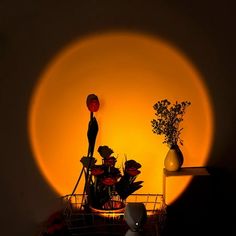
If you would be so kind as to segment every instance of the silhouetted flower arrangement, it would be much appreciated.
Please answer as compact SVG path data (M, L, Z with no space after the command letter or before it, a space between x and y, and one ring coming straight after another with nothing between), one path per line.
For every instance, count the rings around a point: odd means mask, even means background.
M119 168L115 167L117 160L113 155L113 150L107 146L101 146L98 148L98 152L102 158L102 164L98 165L94 164L91 168L91 175L90 188L88 196L88 200L93 207L100 209L117 209L124 206L121 202L124 200L131 194L142 187L143 181L139 181L135 182L136 178L140 173L141 164L140 164L134 160L126 160L122 168L122 173ZM114 201L114 199L120 199L120 201Z
M180 128L180 124L183 120L183 116L185 113L186 108L191 104L189 101L184 101L180 103L176 101L176 103L172 104L167 99L163 99L165 100L158 101L153 107L156 112L156 114L155 112L156 118L151 121L153 130L152 130L155 134L160 135L164 135L164 139L163 143L165 143L170 147L177 146L179 142L182 146L183 145L183 141L180 137L181 132L184 128Z
M98 148L98 152L102 158L102 164L97 166L97 160L93 157L97 133L99 128L98 123L94 114L95 112L99 111L100 103L98 97L94 94L90 94L87 96L86 103L87 107L90 113L90 120L88 126L87 136L88 140L88 151L87 156L82 157L80 161L83 165L83 167L71 195L72 197L75 193L75 192L83 174L85 175L85 182L81 201L82 203L80 209L90 207L100 209L107 209L109 210L123 208L124 206L124 200L131 194L142 187L142 181L135 182L135 180L140 173L141 165L133 160L126 160L122 168L122 172L116 165L117 159L113 155L113 150L107 146L101 146Z

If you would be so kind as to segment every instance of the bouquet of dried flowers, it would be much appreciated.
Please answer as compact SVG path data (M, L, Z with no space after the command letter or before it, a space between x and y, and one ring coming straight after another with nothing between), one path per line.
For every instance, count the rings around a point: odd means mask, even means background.
M140 164L134 160L126 160L123 167L122 173L119 168L115 167L117 161L113 155L113 150L107 146L101 146L98 148L98 152L102 158L102 164L98 165L94 164L91 168L90 177L90 184L88 198L89 203L95 208L102 209L110 209L108 210L117 209L123 207L122 201L124 200L131 194L142 187L143 181L139 181L135 182L136 177L140 174L141 163ZM116 199L116 201L113 200Z
M156 118L151 121L153 130L154 133L158 135L164 135L164 139L163 143L166 143L170 148L174 146L177 146L179 142L182 146L183 145L183 141L180 137L181 132L184 128L180 128L180 124L183 120L183 115L185 114L185 110L191 103L188 101L184 101L180 103L176 101L176 103L172 104L167 99L163 99L165 100L158 101L153 107L156 112L156 114L155 112Z

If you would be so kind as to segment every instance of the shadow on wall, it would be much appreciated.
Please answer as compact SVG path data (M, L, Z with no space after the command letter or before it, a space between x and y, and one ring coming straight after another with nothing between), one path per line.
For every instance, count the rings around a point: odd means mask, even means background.
M209 171L211 175L209 176L200 176L194 177L191 183L184 193L170 206L166 209L168 215L164 235L204 235L235 235L234 218L236 193L234 188L231 187L236 185L232 182L232 177L222 169L210 168Z

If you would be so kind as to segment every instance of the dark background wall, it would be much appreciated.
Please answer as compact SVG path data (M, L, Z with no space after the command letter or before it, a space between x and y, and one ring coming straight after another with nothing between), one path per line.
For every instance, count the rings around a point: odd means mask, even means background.
M0 0L0 98L1 110L0 135L1 139L0 170L1 195L0 202L0 235L36 235L38 224L43 220L56 208L56 201L57 195L50 188L40 174L32 157L27 130L27 119L29 103L33 88L41 72L56 53L71 42L83 36L97 32L103 32L113 30L125 30L153 34L168 40L187 55L202 74L211 95L215 114L215 133L213 147L208 164L211 168L212 176L209 180L198 178L194 179L189 189L170 209L170 219L168 233L172 235L180 233L188 235L217 235L223 232L233 235L233 217L235 211L236 175L235 133L236 103L235 105L236 74L235 70L236 42L235 24L236 20L234 1L222 1L200 0L196 1L120 0L83 0L60 1Z

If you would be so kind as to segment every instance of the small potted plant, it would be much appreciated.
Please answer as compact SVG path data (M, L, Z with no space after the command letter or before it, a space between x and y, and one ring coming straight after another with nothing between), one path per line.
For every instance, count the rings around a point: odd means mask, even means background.
M170 171L176 171L182 166L183 162L183 156L178 144L183 145L183 141L180 137L181 133L183 129L179 124L183 121L183 117L186 109L191 103L189 101L177 102L177 101L173 104L165 98L164 100L158 101L153 107L155 111L156 118L151 121L153 133L160 135L164 135L164 139L163 143L167 144L170 149L165 159L164 164L166 169Z

